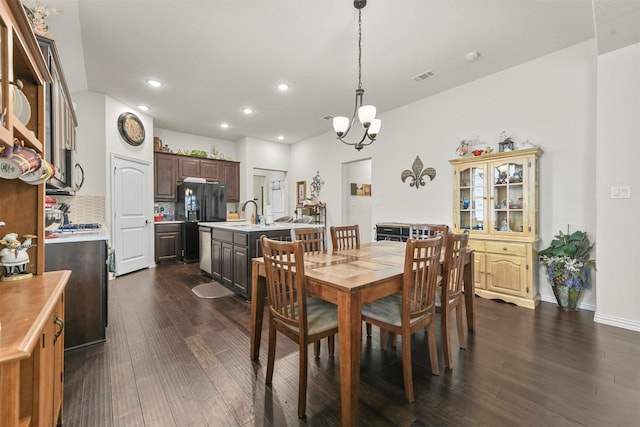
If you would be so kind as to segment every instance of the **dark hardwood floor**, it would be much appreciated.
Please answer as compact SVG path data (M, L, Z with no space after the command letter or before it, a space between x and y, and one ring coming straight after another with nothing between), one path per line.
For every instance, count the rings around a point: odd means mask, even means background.
M65 353L64 426L282 426L290 425L340 426L338 349L335 360L328 358L324 341L320 359L310 357L307 414L304 420L297 419L298 346L286 338L279 338L273 385L268 387L264 383L268 334L263 331L260 363L249 360L249 303L236 296L212 300L199 298L189 289L208 280L200 274L197 264L165 265L122 276L109 283L109 323L106 342ZM476 298L476 333L469 336L467 350L454 350L454 370L445 370L440 347L440 376L431 375L424 333L414 335L412 348L416 402L410 405L405 399L402 380L400 347L380 351L376 327L373 339L363 341L360 396L360 424L370 426L640 426L640 333L593 323L592 311L564 312L551 303L541 303L535 311L500 302ZM457 349L457 336L452 332L452 348Z

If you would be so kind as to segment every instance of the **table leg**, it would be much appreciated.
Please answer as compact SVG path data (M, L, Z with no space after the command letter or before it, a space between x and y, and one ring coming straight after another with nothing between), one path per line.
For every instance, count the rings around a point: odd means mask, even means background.
M463 280L465 299L465 303L468 331L475 331L474 301L475 295L474 273L475 269L474 255L474 251L468 251L468 261L464 269Z
M342 415L342 426L358 426L358 419L359 380L360 366L361 336L361 299L359 293L349 294L340 292L338 299L339 332L340 370L341 407Z
M258 360L259 356L264 309L266 281L264 277L259 276L259 264L254 262L252 265L252 280L251 303L250 338L250 356L251 360Z

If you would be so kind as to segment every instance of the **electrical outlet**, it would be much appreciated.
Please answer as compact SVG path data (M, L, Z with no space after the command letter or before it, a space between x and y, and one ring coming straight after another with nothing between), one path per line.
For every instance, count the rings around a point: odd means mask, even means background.
M612 186L611 188L610 197L615 199L630 198L631 198L631 195L630 186Z

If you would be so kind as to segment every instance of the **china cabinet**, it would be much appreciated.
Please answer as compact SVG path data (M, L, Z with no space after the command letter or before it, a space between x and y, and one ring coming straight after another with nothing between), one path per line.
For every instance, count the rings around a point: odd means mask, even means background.
M3 0L0 4L0 145L4 155L13 150L14 144L22 144L26 147L32 149L44 159L45 147L44 86L51 78L35 36L32 31L21 2L17 0ZM44 273L44 206L45 184L31 185L19 179L0 179L0 221L4 222L3 234L13 232L21 236L28 234L37 236L36 247L29 249L30 261L26 269L36 275ZM21 83L26 102L13 101L21 97L5 95L16 93ZM30 111L29 115L21 114L25 109ZM21 111L17 111L19 103Z
M469 244L475 251L475 280L476 294L483 297L499 299L532 309L539 301L536 267L538 237L538 164L542 151L539 147L508 152L449 160L454 169L453 220L453 231L459 233L468 230L470 234Z

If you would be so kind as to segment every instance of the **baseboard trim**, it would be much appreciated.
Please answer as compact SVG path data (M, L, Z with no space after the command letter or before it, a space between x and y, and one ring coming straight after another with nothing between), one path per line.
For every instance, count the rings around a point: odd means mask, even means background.
M612 316L596 313L594 317L595 322L612 326L630 330L640 332L640 322L627 319L620 318Z
M596 305L592 304L583 303L579 303L577 308L590 311L596 311ZM554 296L551 296L541 295L541 300L545 302L553 303L557 304L557 301Z

